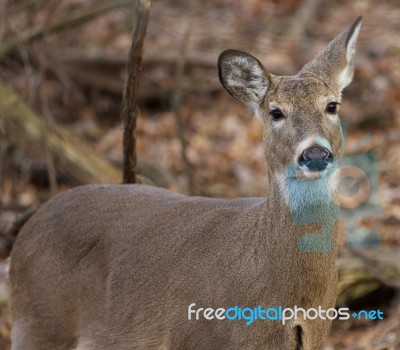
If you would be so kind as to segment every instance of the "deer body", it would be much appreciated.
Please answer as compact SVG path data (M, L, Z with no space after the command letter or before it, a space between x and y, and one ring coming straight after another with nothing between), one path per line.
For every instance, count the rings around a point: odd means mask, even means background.
M245 53L230 50L221 55L219 65L221 82L234 97L250 106L264 121L264 145L268 168L267 180L268 194L265 198L226 200L183 196L162 189L141 185L94 185L79 187L53 198L32 217L20 232L12 253L10 274L11 282L11 310L13 318L12 349L77 349L81 350L130 349L168 350L203 349L286 350L317 349L330 327L330 320L291 320L284 325L278 321L256 321L248 326L242 321L194 319L188 320L188 307L195 302L196 308L271 307L333 308L336 297L337 213L322 194L334 187L327 174L335 169L326 160L340 156L340 124L336 113L325 112L331 102L340 102L340 92L351 79L354 47L360 24L359 20L331 43L327 50L335 53L336 62L326 62L320 54L295 77L277 77L267 73L256 59ZM325 226L332 228L327 250L321 244L311 252L299 249L299 240ZM294 163L306 179L299 181L285 170L288 163ZM312 212L312 220L306 220L300 224L293 219L297 215L302 217Z

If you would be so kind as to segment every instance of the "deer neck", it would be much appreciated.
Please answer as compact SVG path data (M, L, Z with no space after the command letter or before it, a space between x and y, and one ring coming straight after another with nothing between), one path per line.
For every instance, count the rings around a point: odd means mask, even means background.
M290 276L290 284L294 290L300 290L295 294L301 299L291 298L283 300L288 305L292 305L293 301L306 303L308 297L304 286L315 288L323 284L333 289L336 278L335 262L337 255L337 213L331 201L325 201L326 189L323 188L324 180L319 183L311 180L306 183L290 183L290 179L284 179L271 173L269 177L267 197L260 212L260 218L257 224L258 230L257 239L248 244L252 245L247 258L255 261L253 273L247 274L261 280L273 281L276 296L288 296L288 276ZM254 292L262 302L263 297L267 298L265 302L271 304L283 302L278 297L271 300L271 295L263 290L258 290L255 285ZM308 201L303 198L310 197L310 191L313 191L314 201ZM282 189L284 181L286 187Z
M298 179L290 168L283 173L272 172L268 173L268 185L267 196L264 208L263 215L265 219L267 234L275 236L276 240L281 240L289 243L284 246L278 246L284 250L289 248L295 249L299 252L323 252L336 251L337 247L336 236L337 226L337 222L339 218L339 208L334 202L331 197L332 186L328 176L318 178L311 180Z

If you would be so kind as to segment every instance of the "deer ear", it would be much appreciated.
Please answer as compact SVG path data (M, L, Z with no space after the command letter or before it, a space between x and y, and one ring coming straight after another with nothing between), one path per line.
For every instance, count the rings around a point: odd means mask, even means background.
M248 106L257 114L261 103L266 93L269 83L269 76L259 60L247 53L235 50L226 50L219 56L218 63L219 77L222 85L234 98Z
M334 40L331 41L326 49L315 57L312 61L305 65L299 75L310 73L316 76L340 92L352 81L354 70L354 62L356 42L360 30L362 17L358 17L351 27L337 36Z

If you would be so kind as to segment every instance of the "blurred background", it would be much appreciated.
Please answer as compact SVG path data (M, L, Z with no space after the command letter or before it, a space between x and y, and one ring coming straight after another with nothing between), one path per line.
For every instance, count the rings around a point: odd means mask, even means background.
M145 43L139 95L140 115L137 126L138 172L150 182L182 193L228 198L242 196L262 196L266 194L262 145L262 124L222 89L218 80L216 65L218 54L229 47L247 51L260 59L272 74L293 75L333 38L348 27L360 14L364 18L358 44L354 82L345 91L340 117L347 125L346 154L374 153L377 160L382 211L373 216L359 218L357 225L380 233L380 248L356 250L349 249L345 235L341 240L339 267L340 276L338 306L359 310L379 309L384 311L384 321L360 320L337 321L321 349L400 349L400 19L399 1L357 0L353 1L335 0L158 0L153 2ZM8 294L7 282L8 256L14 238L10 229L16 220L57 193L78 185L89 183L120 183L122 179L122 124L120 116L127 59L135 17L132 0L99 1L89 0L34 1L30 0L0 0L0 255L0 350L9 348L11 322L7 306Z

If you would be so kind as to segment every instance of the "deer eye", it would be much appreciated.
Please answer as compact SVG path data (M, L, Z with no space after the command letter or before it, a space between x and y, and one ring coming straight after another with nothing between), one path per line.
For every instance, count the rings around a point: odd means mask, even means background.
M337 105L340 103L335 102L332 102L328 103L326 108L326 112L332 114L336 114L337 112Z
M276 121L277 121L285 117L281 110L277 109L273 109L269 114L271 115L273 120Z

